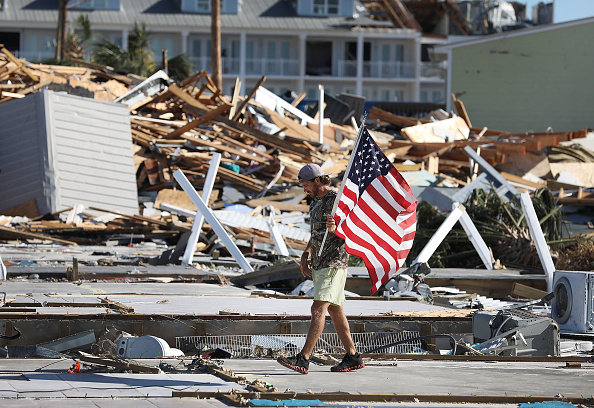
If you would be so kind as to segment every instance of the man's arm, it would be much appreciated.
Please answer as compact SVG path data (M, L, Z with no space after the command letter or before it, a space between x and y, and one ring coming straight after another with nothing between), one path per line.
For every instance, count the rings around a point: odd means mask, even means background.
M311 240L307 245L305 250L303 252L300 262L300 269L302 274L306 277L310 277L312 276L312 272L308 262L311 251Z

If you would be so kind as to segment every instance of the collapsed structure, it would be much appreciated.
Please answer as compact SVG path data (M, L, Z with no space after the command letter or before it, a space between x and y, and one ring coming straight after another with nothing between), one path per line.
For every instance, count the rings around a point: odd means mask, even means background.
M39 123L23 119L0 131L0 138L35 123L38 139L50 141L71 153L64 162L73 166L52 166L54 189L38 188L39 195L1 206L3 251L7 292L0 313L4 335L2 341L7 356L60 356L77 349L95 354L74 354L75 361L92 370L126 370L155 373L173 369L167 365L135 364L129 360L142 357L181 358L179 352L195 357L182 370L187 373L210 372L227 379L233 377L211 360L228 357L269 357L298 348L308 319L307 287L294 285L302 279L293 257L307 244L307 203L295 181L301 165L314 161L336 176L344 171L356 132L349 119L360 120L357 97L324 95L318 109L305 113L265 89L265 76L245 95L226 96L203 71L177 84L162 74L132 83L109 96L118 102L92 102L51 89L59 80L90 94L106 92L106 79L122 84L132 80L113 76L101 68L87 69L33 65L14 59L5 51L5 71L25 79L21 86L12 88L0 106L2 121L15 117L15 105L25 111L35 100L43 111L49 103L67 101L63 116L80 120ZM591 356L563 357L559 332L591 333L592 309L576 305L582 296L560 297L578 289L592 297L592 273L565 274L554 281L556 299L554 321L538 306L551 300L545 275L535 269L548 269L541 255L549 249L531 248L531 235L527 236L528 245L501 252L531 254L533 259L501 260L493 243L467 268L418 268L405 271L378 297L365 297L368 281L364 267L349 267L349 314L356 340L371 360L382 354L401 359L403 353L464 358L485 361L491 357L503 361L538 356L544 360L590 364ZM580 205L589 203L579 171L554 178L555 158L573 156L576 168L591 161L589 149L559 143L588 140L589 129L557 133L511 133L473 126L461 100L454 99L458 114L434 110L421 120L402 116L377 108L370 109L366 124L379 145L430 208L439 208L445 217L435 217L413 258L420 255L454 204L468 203L468 212L481 197L472 192L495 187L491 202L485 198L484 208L497 201L502 211L514 211L505 205L516 192L539 192L527 200L536 207L545 185L557 201ZM135 178L139 211L120 205L125 189L113 202L99 201L115 181L81 195L62 196L69 178L103 176L119 165L116 161L83 173L111 154L121 160L128 187ZM101 123L115 139L81 142L75 135L104 108L120 119ZM210 209L197 207L176 175L181 173ZM321 359L340 353L330 333L318 350ZM559 212L558 205L544 206L544 213L528 223L531 228ZM510 227L506 245L516 244L526 229ZM67 279L68 294L46 287L55 279ZM589 402L579 390L570 392L569 402ZM209 215L207 226L194 230L199 213ZM20 276L42 281L44 286L33 289ZM129 286L115 289L102 282L109 279ZM269 387L255 384L249 390L273 392ZM45 252L32 258L24 255L31 248ZM477 233L464 230L462 238L470 242ZM76 156L73 142L90 153ZM431 267L447 259L438 257L427 260ZM171 290L149 282L169 281ZM131 126L123 130L120 121L126 115ZM241 249L235 255L224 236ZM201 390L175 396L205 396ZM252 271L241 270L243 255ZM53 78L40 86L42 72ZM3 168L0 183L11 182ZM239 403L244 394L227 397ZM77 76L93 80L74 83ZM290 395L270 393L272 399ZM49 149L41 157L54 158ZM130 149L120 146L127 138ZM489 309L474 314L472 308ZM208 172L218 170L211 181ZM190 247L191 259L183 257ZM491 268L470 269L482 264ZM215 232L215 223L225 226ZM53 204L49 197L63 200Z

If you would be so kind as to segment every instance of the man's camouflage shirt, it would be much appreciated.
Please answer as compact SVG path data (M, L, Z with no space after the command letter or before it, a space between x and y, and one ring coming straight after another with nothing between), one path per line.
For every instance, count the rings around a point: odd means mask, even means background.
M345 241L337 236L334 233L328 232L322 253L320 257L318 257L319 250L325 233L327 231L326 222L331 212L337 195L336 191L332 190L323 197L315 197L310 204L310 220L311 232L310 245L311 249L310 260L310 266L312 270L316 270L331 267L347 268L349 256L345 248Z

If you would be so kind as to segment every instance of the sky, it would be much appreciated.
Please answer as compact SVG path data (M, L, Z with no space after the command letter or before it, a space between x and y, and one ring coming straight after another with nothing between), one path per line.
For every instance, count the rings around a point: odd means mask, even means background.
M519 0L515 0L527 4L527 18L530 19L532 7L542 1L546 3L553 2L554 4L554 23L558 23L590 17L594 17L594 0Z

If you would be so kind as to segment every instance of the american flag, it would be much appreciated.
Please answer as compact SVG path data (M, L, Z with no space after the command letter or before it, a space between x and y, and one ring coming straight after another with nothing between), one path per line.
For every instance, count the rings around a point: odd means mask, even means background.
M379 148L367 130L363 128L358 144L353 152L341 188L341 192L334 217L337 226L335 234L345 240L347 253L362 258L368 270L372 283L371 294L375 293L403 264L412 246L416 228L416 212L417 202L408 184Z

